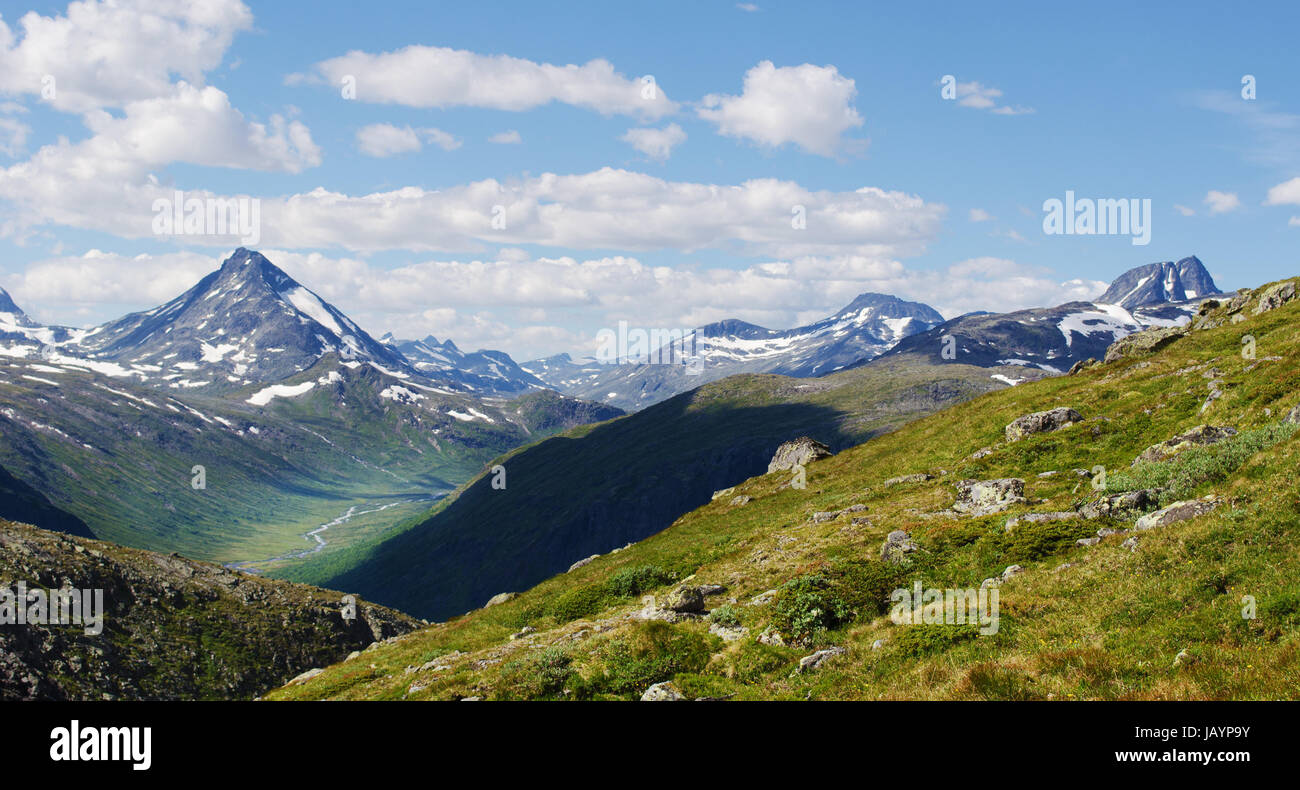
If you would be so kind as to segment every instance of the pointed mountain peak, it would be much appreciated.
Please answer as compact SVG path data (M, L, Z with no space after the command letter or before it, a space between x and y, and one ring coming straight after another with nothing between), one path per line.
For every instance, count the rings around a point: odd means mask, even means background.
M1200 260L1194 255L1175 262L1166 261L1149 264L1131 269L1115 279L1105 293L1095 301L1101 303L1118 305L1128 309L1145 305L1188 301L1221 292Z
M6 290L0 287L0 313L10 313L20 318L26 318L26 314L16 305Z
M944 320L938 312L926 304L905 300L893 295L865 291L833 316L843 317L869 309L875 317L886 318L916 318L931 323L940 323Z

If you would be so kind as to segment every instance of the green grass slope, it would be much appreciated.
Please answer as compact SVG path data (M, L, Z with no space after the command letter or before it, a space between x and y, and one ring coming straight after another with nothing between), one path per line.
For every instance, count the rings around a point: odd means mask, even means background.
M542 582L513 599L428 628L374 652L367 667L334 665L310 682L271 693L276 699L635 699L652 684L671 681L686 698L769 699L1300 699L1300 439L1293 424L1300 412L1300 300L1280 305L1279 289L1263 289L1210 312L1193 331L1155 351L986 395L929 416L810 466L806 489L791 488L784 473L756 476L736 487L750 502L712 501L638 544ZM920 581L927 588L976 588L1014 564L1023 570L1001 581L998 633L982 636L969 626L896 624L888 615L891 591ZM1200 516L1134 532L1137 514L1004 526L1011 516L1071 510L1093 500L1152 484L1162 487L1160 506L1178 497L1217 497L1218 507ZM952 512L958 480L1010 477L1025 479L1025 501L997 514L973 517ZM638 619L648 594L660 605L682 583L724 586L704 600L710 615L674 622ZM1134 467L1143 450L1204 423L1238 429L1233 439ZM1060 406L1077 409L1084 421L1008 444L1003 427L1023 415ZM918 549L897 565L881 559L882 543L893 530L907 530ZM813 670L799 672L801 658L830 647L843 649ZM1107 469L1102 492L1074 469ZM866 508L825 519L812 516L853 506ZM892 478L916 473L931 477L888 485ZM726 642L716 631L724 625L742 636ZM1077 543L1106 533L1094 546Z

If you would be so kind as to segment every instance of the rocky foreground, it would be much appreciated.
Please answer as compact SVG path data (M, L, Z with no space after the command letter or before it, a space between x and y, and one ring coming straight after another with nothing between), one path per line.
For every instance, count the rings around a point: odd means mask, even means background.
M35 699L249 699L313 667L340 661L351 652L420 627L423 623L399 612L356 600L350 608L343 593L243 574L217 565L60 534L0 519L0 700ZM21 583L29 591L41 589L28 603L65 587L102 595L102 625L67 624L17 623L14 599Z

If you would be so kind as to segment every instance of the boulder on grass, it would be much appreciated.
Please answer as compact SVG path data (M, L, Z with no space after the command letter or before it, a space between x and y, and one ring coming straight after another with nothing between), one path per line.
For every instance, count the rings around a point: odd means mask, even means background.
M1188 449L1215 444L1236 435L1237 429L1229 427L1219 427L1203 424L1195 427L1166 441L1158 443L1147 448L1131 464L1135 466L1141 463L1152 463L1164 461Z
M981 516L999 512L1013 505L1025 503L1024 490L1024 480L1017 478L1005 478L986 480L962 480L957 485L958 496L952 510L972 516Z
M783 443L778 448L768 466L768 473L792 469L796 466L806 466L812 462L832 455L829 447L807 436L803 436Z
M1082 420L1082 416L1072 408L1061 407L1045 411L1028 414L1016 419L1005 427L1005 437L1007 442L1014 442L1023 439L1032 434L1059 430Z

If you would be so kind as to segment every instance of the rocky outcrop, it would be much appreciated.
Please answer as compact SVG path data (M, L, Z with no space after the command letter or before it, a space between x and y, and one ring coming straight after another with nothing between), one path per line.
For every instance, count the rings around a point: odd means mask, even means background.
M102 629L96 634L79 625L32 624L0 627L0 700L201 699L252 698L316 668L332 664L373 643L402 636L424 624L401 613L328 590L241 573L216 565L47 531L0 520L0 583L12 590L21 581L29 589L102 591Z
M1140 463L1153 463L1165 461L1182 452L1194 447L1212 445L1236 435L1237 429L1229 427L1217 427L1203 424L1195 427L1166 441L1151 446L1144 450L1131 464L1135 466Z
M487 608L504 603L516 597L518 593L512 592L503 592L493 596L484 604L483 608Z
M1086 503L1079 508L1080 514L1087 519L1096 519L1109 516L1118 517L1136 512L1144 512L1158 505L1159 499L1159 491L1155 489L1144 489L1108 495Z
M846 648L836 646L830 648L819 650L812 654L804 657L800 660L797 672L801 674L818 670L830 659L834 657L846 654L848 652Z
M805 466L812 462L832 455L829 447L807 436L804 436L782 443L778 448L768 466L768 473L792 469L796 466Z
M670 680L665 682L657 683L650 686L641 697L641 701L682 701L687 699Z
M1031 513L1010 518L1005 522L1004 527L1006 531L1011 531L1021 524L1033 524L1062 521L1078 520L1083 518L1082 514L1076 511L1059 511L1055 512Z
M1023 496L1025 480L1018 478L1003 478L987 480L962 480L957 485L958 497L952 508L956 512L972 516L983 516L999 512L1016 504L1023 504L1028 500Z
M1103 361L1109 363L1129 358L1136 358L1149 355L1171 344L1188 333L1186 325L1151 329L1131 334L1119 339L1108 348Z
M881 548L881 559L892 564L899 564L907 560L909 555L919 550L919 546L914 542L909 534L903 530L895 530L889 533Z
M1270 286L1261 292L1257 303L1253 311L1257 315L1280 307L1296 299L1296 281L1287 281Z
M1028 414L1016 419L1005 427L1005 437L1007 442L1014 442L1036 433L1056 431L1074 424L1082 420L1082 416L1072 408L1061 407L1045 411Z
M1220 503L1219 497L1212 495L1199 499L1176 502L1166 507L1141 517L1134 524L1134 530L1145 530L1160 527L1201 516L1214 510Z

